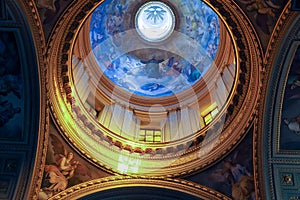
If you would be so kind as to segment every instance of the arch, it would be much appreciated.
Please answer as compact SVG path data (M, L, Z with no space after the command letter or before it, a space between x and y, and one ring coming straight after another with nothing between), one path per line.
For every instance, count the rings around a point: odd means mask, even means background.
M7 1L3 0L0 7L1 11L0 19L1 61L0 79L1 83L0 102L1 106L0 139L0 160L6 166L0 169L1 193L1 198L10 199L26 199L31 191L31 185L29 184L35 178L36 164L41 158L37 155L41 152L40 149L44 136L44 130L47 120L46 115L46 95L42 94L45 90L45 83L41 73L42 59L42 39L41 35L42 31L35 26L38 23L31 23L39 18L34 18L34 9L31 8L33 2L15 1Z
M292 68L295 55L299 55L299 44L300 36L300 18L299 14L290 10L291 6L291 2L289 2L282 13L274 32L270 40L265 58L265 81L263 84L262 97L260 103L262 107L258 113L258 117L256 125L257 133L257 145L255 169L258 179L259 195L264 199L292 199L297 194L299 194L299 184L293 180L299 179L297 175L300 170L298 166L300 155L299 146L300 136L287 129L289 127L285 118L290 115L286 115L289 111L285 108L287 97L287 91L290 90L291 86L288 80ZM294 109L295 113L300 110Z

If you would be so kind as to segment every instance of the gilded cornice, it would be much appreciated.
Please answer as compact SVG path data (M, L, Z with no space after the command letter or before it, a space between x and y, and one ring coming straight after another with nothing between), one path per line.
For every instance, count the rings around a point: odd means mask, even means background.
M48 200L57 200L59 199L64 200L81 198L90 194L110 189L126 187L140 186L144 186L160 188L165 188L178 191L189 194L193 196L198 197L202 199L217 200L229 200L230 198L216 191L201 185L191 182L184 180L167 178L163 179L155 178L151 179L144 177L139 177L117 176L111 176L113 177L104 178L83 183L70 188L62 192L57 194Z

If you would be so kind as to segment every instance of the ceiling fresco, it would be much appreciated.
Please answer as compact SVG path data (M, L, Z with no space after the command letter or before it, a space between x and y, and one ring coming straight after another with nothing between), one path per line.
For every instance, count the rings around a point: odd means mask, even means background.
M280 14L285 6L289 0L253 0L249 1L241 0L236 1L248 16L252 23L256 28L262 43L262 46L266 49L272 31L275 26ZM40 15L40 17L43 23L43 27L46 38L49 38L51 31L60 15L71 3L71 0L51 0L47 1L43 0L36 0ZM300 8L296 6L298 1L294 0L295 9Z
M40 102L39 94L40 90L37 60L35 56L35 50L32 38L32 34L25 17L22 12L16 1L0 1L0 199L26 199L26 192L30 187L28 183L30 182L33 172L36 155L36 151L38 140L38 136L40 112L39 104Z
M51 122L50 128L50 132L48 145L48 149L42 183L39 192L39 200L45 200L66 189L75 185L95 179L101 178L109 176L106 172L100 171L81 158L74 150L70 149L66 143L59 135L57 131L53 122Z
M299 39L300 32L289 37L285 28L294 23L291 19L300 9L299 0L239 0L226 2L219 0L165 0L161 1L125 0L89 0L83 1L61 0L1 0L0 6L0 199L71 199L72 193L81 195L80 199L203 199L192 195L204 191L211 195L205 199L228 199L238 200L271 199L300 200L300 144L300 73L299 69L300 55ZM223 21L235 40L232 46L237 47L236 91L224 99L224 112L213 117L211 126L202 126L194 132L203 131L204 136L198 135L188 142L184 135L180 140L159 142L148 148L148 142L129 140L121 134L119 141L100 131L112 132L109 126L97 131L100 115L104 108L119 104L118 99L106 99L103 104L95 99L107 96L81 81L81 89L86 98L77 100L72 96L77 90L68 85L73 76L66 76L74 69L66 67L76 58L82 70L87 69L85 59L72 53L76 35L83 23L87 22L89 31L86 31L90 53L96 61L98 71L108 85L116 86L131 97L135 96L151 103L182 94L186 91L197 86L215 65L221 43ZM224 127L226 133L239 132L229 145L227 140L213 144L217 146L227 145L218 156L205 157L199 150L200 146L211 150L206 135L212 135ZM144 115L140 105L134 107L125 105L126 109L136 118L140 117L146 138L147 128L160 127L157 118ZM247 110L248 102L240 102L242 97L251 93L256 98L254 91L260 91L259 101L251 111ZM122 120L122 126L116 126L114 117L120 113L116 112L108 123L121 129L133 127ZM180 109L174 110L184 124L177 127L184 134L185 114ZM285 52L290 46L284 44L287 37L298 44L294 51ZM259 72L259 84L252 86L247 81ZM76 134L86 130L86 135L78 139L69 137L68 132ZM92 147L95 152L88 152L76 145ZM102 161L115 162L117 171ZM204 114L197 108L197 119L203 120ZM52 83L57 84L52 97L49 91ZM217 15L205 2L209 2L221 15ZM255 56L245 58L245 54L256 54L262 57L257 60ZM146 121L151 117L156 120L153 126ZM150 183L147 187L136 187L139 183ZM256 65L255 69L245 68L249 63ZM90 71L86 71L78 78L86 78ZM138 170L137 174L127 174L128 170ZM19 19L21 15L28 20L28 24ZM61 96L56 102L52 101L54 95ZM83 101L84 106L78 108L76 103ZM225 123L240 124L232 128ZM92 139L94 143L84 141L85 137ZM245 30L236 29L242 23ZM91 157L96 151L100 158ZM152 173L153 167L155 174L148 177L148 171ZM135 187L124 187L134 182ZM99 78L93 84L100 86ZM244 113L236 118L235 112ZM239 15L234 15L233 8L238 11ZM299 25L295 24L293 30L298 30ZM171 157L169 164L162 163ZM104 192L98 189L106 185ZM285 71L274 76L269 74ZM77 17L76 23L69 19ZM159 113L155 107L151 112ZM282 60L289 64L280 65ZM73 129L68 126L77 123ZM220 135L221 140L228 135ZM246 43L253 48L244 47ZM231 103L225 101L232 97ZM232 89L223 87L224 91ZM87 77L89 81L95 77ZM87 92L93 93L92 98ZM116 182L121 185L109 184ZM142 111L136 112L136 107ZM158 166L152 160L157 160Z
M90 40L93 52L103 73L115 84L131 93L141 96L152 97L158 97L169 96L181 92L194 84L203 76L213 63L218 48L220 37L220 28L218 16L211 8L201 1L174 1L170 2L171 6L180 11L173 20L164 22L165 13L168 11L167 7L156 7L162 10L160 15L149 14L149 10L142 10L142 14L148 11L142 28L141 30L146 33L152 30L161 30L162 23L173 24L176 19L178 26L175 30L176 34L181 36L175 38L170 35L171 39L170 43L176 43L172 49L165 43L156 44L157 42L151 40L146 46L140 43L146 42L133 37L136 29L139 32L138 24L131 25L130 19L135 17L131 13L133 1L106 1L93 12L90 24ZM186 46L186 38L190 38L189 42L191 47L184 50L182 48ZM120 41L125 40L131 40L130 46L125 45ZM145 29L147 23L153 24ZM147 34L153 35L153 31ZM154 6L149 5L152 10ZM169 35L174 31L170 30ZM171 13L171 8L168 7Z
M234 199L242 200L252 200L256 199L255 196L254 184L253 159L252 147L253 127L248 131L248 134L235 150L228 155L220 162L216 164L212 167L198 174L193 176L187 177L187 181L188 180L201 184L214 189Z
M289 0L248 0L250 1L244 0L237 0L236 2L241 6L252 22L253 26L255 26L257 32L258 32L262 45L263 48L266 49L272 32L281 13L288 1Z
M0 130L1 134L0 138L7 139L11 139L15 140L17 138L21 139L22 135L22 123L24 107L23 104L23 80L21 72L20 58L19 55L15 37L14 32L10 31L0 31Z
M280 131L280 150L300 150L300 108L300 70L299 66L300 58L300 47L298 47L296 51L293 59L290 68L285 89L285 92L283 101L281 122Z

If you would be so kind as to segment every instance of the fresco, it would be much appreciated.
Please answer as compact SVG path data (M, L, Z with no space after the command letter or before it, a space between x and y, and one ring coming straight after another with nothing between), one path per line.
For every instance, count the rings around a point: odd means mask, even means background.
M246 136L236 149L227 156L220 162L216 164L212 167L196 175L186 178L189 180L203 185L214 189L236 200L255 200L255 195L253 177L253 152L252 148L253 143L252 139L253 135L253 126Z
M270 26L277 21L273 21L281 7L275 3L269 0L253 0L247 1L243 0L239 0L239 2L240 2L246 6L246 11L254 13L253 17L254 17L255 24L266 34L270 34L271 27Z
M220 34L220 26L217 14L214 11L201 1L196 0L192 1L172 1L173 5L180 11L180 19L179 28L175 31L190 39L191 42L195 47L189 50L186 44L187 40L178 40L175 48L179 47L178 53L185 51L187 52L180 55L173 52L164 52L166 56L160 57L158 51L163 52L156 47L152 50L139 49L137 42L132 42L131 45L137 45L137 47L130 46L130 49L141 51L145 51L145 54L151 54L151 58L144 59L131 52L123 47L125 41L122 37L131 31L128 25L127 19L132 17L127 13L131 11L129 8L134 1L120 1L112 0L103 3L93 12L90 24L90 36L91 46L100 68L104 73L112 82L131 93L142 96L151 97L163 97L178 93L186 89L194 84L201 78L211 65L218 49ZM191 54L191 52L200 52L192 58L188 58L185 55ZM153 19L149 14L149 20L160 21L162 16ZM169 47L159 47L164 48L168 51Z
M46 39L47 39L55 25L56 22L60 15L63 11L72 1L73 0L36 0L36 3L43 26L43 28L45 35Z
M271 34L276 24L282 10L285 6L287 4L288 0L239 0L235 1L244 11L248 16L258 34L258 38L259 37L262 44L263 49L266 50Z
M300 69L299 65L300 61L300 47L298 47L293 60L289 73L285 90L283 103L282 110L282 122L280 126L280 149L287 150L300 150Z
M45 200L62 191L68 188L77 184L91 180L108 176L105 172L100 171L94 167L93 167L70 149L66 143L57 134L55 129L52 124L50 133L49 138L49 142L43 178L39 195L39 200Z
M15 37L13 32L6 32L0 31L0 134L0 139L19 139L22 135L23 109L23 82L21 72L20 60L17 46Z
M293 0L292 3L292 9L295 10L299 11L300 9L300 1L298 0Z

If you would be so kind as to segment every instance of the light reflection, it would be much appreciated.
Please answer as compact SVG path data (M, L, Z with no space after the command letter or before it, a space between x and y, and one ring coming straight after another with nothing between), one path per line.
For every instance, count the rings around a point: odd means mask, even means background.
M154 1L155 2L149 2L143 5L138 11L135 18L135 23L136 29L139 35L144 39L150 42L158 42L164 40L170 36L174 29L175 25L175 17L170 7L163 3Z
M138 173L139 171L139 167L141 163L141 161L137 159L131 158L128 157L124 155L120 155L119 158L118 166L117 168L119 172L123 174L132 173Z

